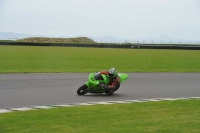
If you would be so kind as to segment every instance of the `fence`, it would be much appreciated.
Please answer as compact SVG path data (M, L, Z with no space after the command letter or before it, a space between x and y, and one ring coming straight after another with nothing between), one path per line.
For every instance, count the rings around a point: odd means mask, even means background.
M181 45L179 44L192 45L200 45L200 41L161 41L147 40L149 41L143 40L137 40L131 41L127 40L123 41L119 40L94 40L95 42L102 43L109 43L113 44L111 43L122 44L130 43L133 44L171 44L169 45L173 44L177 44Z
M0 45L6 45L23 46L55 46L72 47L85 47L102 48L117 48L140 49L177 49L194 50L200 50L200 45L188 45L184 44L180 45L174 44L169 45L163 44L133 44L129 43L123 44L119 44L109 43L111 44L105 43L87 44L76 44L58 43L38 43L20 42L0 42Z

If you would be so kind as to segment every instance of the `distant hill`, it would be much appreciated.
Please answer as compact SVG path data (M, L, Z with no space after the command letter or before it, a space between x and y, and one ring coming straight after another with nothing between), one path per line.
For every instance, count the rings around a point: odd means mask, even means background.
M85 37L69 38L55 38L39 37L29 37L31 38L27 38L16 40L19 42L30 42L45 43L87 43L92 44L97 43L92 40L92 39Z
M39 35L25 34L21 33L7 32L0 32L0 40L15 40L19 42L45 42L43 43L47 42L52 43L52 42L61 43L97 43L91 39L87 37L76 37L72 38L62 37L46 37L43 35Z

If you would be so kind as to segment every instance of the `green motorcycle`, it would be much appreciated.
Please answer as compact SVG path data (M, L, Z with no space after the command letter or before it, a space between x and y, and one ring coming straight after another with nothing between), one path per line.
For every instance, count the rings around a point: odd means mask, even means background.
M98 83L102 83L108 85L110 81L109 77L107 75L103 74L102 75L99 71L98 73L91 73L88 78L88 82L85 83L85 84L78 88L77 93L79 95L83 95L87 93L106 93L106 90L98 85L100 84ZM128 78L128 74L124 73L118 73L118 75L120 79L120 83L122 83Z

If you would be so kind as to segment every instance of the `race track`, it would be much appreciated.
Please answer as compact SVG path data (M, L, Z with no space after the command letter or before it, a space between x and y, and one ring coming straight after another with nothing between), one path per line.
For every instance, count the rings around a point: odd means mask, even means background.
M111 96L104 95L98 94L87 94L83 96L78 96L76 92L79 87L87 81L88 73L62 73L60 74L0 74L0 109L10 108L15 107L28 107L33 106L52 105L57 104L76 103L89 102L106 101L129 100L133 100L155 98L169 98L192 97L200 97L200 73L128 73L129 77L127 81L124 82L116 93Z

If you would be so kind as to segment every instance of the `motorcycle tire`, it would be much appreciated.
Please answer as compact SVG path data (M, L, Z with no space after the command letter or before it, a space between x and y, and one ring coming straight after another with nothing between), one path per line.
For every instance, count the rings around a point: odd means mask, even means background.
M79 95L83 95L89 92L87 89L89 87L85 84L83 85L77 90L77 94Z

